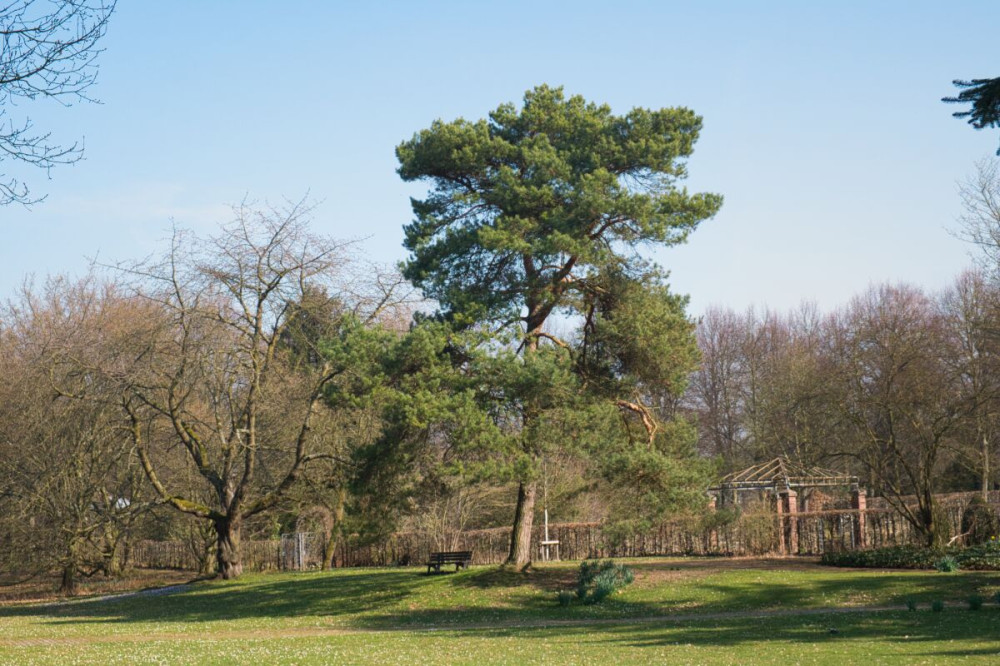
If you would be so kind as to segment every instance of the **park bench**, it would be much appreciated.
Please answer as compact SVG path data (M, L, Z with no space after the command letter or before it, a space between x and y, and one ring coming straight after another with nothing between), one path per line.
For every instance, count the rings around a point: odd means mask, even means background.
M427 563L428 570L428 574L431 573L432 568L440 574L442 565L451 564L455 564L457 571L463 568L467 568L471 562L472 556L472 551L455 551L453 552L440 552L432 553Z

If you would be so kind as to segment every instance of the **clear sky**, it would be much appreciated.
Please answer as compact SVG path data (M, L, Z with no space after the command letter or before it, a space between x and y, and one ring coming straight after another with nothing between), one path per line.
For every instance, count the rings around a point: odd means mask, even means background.
M228 218L228 206L247 197L264 200L311 198L317 202L314 229L333 236L363 238L365 252L377 262L403 259L401 226L410 220L409 197L423 188L399 181L393 147L436 119L479 118L539 83L558 85L623 113L632 107L688 106L704 117L703 133L690 164L689 189L720 192L726 199L722 212L695 232L687 245L656 254L671 271L674 289L690 295L693 315L710 305L791 307L806 299L831 309L875 281L906 281L937 290L968 264L968 248L948 234L960 209L955 185L1000 144L1000 130L975 131L949 114L956 109L938 100L954 92L951 79L1000 76L1000 2L833 1L829 2L586 2L386 2L121 0L105 41L96 95L104 104L61 108L44 101L15 108L67 143L85 136L86 161L45 173L20 172L48 200L27 210L18 206L0 207L0 295L9 295L28 274L80 273L95 254L105 261L138 258L156 250L172 221L204 232Z

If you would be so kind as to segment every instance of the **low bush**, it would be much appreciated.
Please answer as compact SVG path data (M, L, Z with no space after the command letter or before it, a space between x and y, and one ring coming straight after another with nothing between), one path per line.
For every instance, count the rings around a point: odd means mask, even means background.
M938 572L947 573L958 571L960 566L956 558L950 555L947 555L935 561L934 567Z
M834 566L868 568L889 568L930 569L941 554L933 550L912 546L897 546L867 550L830 552L824 553L821 560L823 564Z
M1000 570L1000 541L993 539L980 544L954 550L954 554L962 569L971 570Z
M941 549L933 549L915 546L897 546L867 550L831 552L825 553L821 558L822 563L831 566L867 568L936 569L940 571L953 571L957 569L972 570L1000 570L1000 542L993 540L982 544L966 547L952 547Z
M581 563L579 571L576 592L576 597L586 603L599 603L616 591L632 583L634 579L634 574L628 566L618 564L611 560L600 561L596 560L589 560ZM562 603L562 593L560 593L560 603Z
M984 598L981 595L975 594L969 596L968 601L969 610L973 611L977 611L981 610L984 602Z
M932 612L943 612L945 606L943 601L939 600L936 600L931 602L931 608Z

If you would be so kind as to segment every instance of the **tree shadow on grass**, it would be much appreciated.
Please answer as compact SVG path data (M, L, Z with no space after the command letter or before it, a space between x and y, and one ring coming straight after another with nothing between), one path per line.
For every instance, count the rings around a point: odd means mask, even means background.
M525 574L488 567L476 567L456 574L428 576L418 569L338 571L327 573L246 576L237 581L209 581L169 595L98 600L83 600L59 605L0 607L0 622L6 617L36 618L46 624L111 624L228 622L261 619L285 620L300 617L318 618L325 625L364 629L395 629L496 623L511 624L525 621L621 616L621 605L563 608L558 605L554 590L560 588L568 570L546 569ZM662 613L660 606L645 604L629 604L629 614L636 616Z
M789 578L785 580L774 578L759 581L742 579L721 581L708 577L685 584L684 590L700 611L711 612L878 605L889 606L896 605L903 606L908 599L923 603L937 600L964 601L971 593L990 597L1000 586L1000 577L991 572L970 572L956 575L915 572L893 572L885 575L867 575L863 577Z
M63 619L67 622L84 621L91 618L109 622L193 622L226 621L259 618L281 618L301 616L330 617L349 617L397 604L416 592L429 580L413 568L374 574L369 571L274 576L262 575L249 576L236 581L212 581L194 585L177 593L153 598L134 597L106 600L94 599L49 606L20 606L0 608L0 617L41 617Z
M426 575L419 567L390 570L355 570L275 575L251 575L237 581L216 581L198 584L174 595L81 601L55 606L26 606L0 607L0 620L6 617L33 617L48 624L221 622L253 619L283 621L307 616L324 625L386 630L546 621L652 618L673 614L721 613L870 604L872 599L902 606L909 597L924 603L937 599L963 601L973 592L989 597L1000 581L996 573L939 575L900 571L886 576L796 577L779 572L749 569L748 575L712 576L703 572L677 586L661 581L656 586L639 584L597 605L589 606L574 602L569 608L558 605L556 591L575 587L575 565L541 567L527 573L493 567L475 567L452 575ZM674 570L672 562L634 567L644 574ZM594 631L612 631L606 625ZM748 621L751 628L760 619Z
M758 645L766 651L768 643L806 643L820 646L832 643L848 664L855 649L858 656L902 656L995 655L1000 651L997 629L1000 625L1000 608L976 612L950 609L944 613L933 613L929 611L866 613L833 613L803 617L760 618L756 617L695 621L670 626L640 625L622 625L599 628L601 643L634 647L660 647L681 644L728 647L733 648ZM940 642L943 649L933 649L926 643ZM878 654L879 645L885 645L886 655ZM968 648L955 648L964 643Z

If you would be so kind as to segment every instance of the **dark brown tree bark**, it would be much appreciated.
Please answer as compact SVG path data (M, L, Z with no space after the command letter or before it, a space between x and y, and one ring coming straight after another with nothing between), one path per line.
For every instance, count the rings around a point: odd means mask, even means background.
M517 566L523 566L531 562L531 547L534 510L536 499L537 485L535 481L519 483L510 548L506 564Z
M238 514L230 516L216 520L215 524L218 537L217 546L217 552L218 572L222 578L227 580L239 577L243 571L241 551L242 521Z

